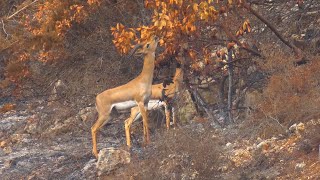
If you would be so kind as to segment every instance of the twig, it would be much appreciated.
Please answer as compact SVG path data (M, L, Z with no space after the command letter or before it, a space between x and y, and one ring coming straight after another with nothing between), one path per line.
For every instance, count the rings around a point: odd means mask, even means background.
M6 39L5 37L6 40L9 36L10 35L6 32L5 25L3 19L1 19L2 27L3 31L6 35Z
M4 48L0 50L0 53L9 48L13 45L17 43L19 40L17 40L11 43L11 44Z
M19 13L33 4L37 2L38 2L38 0L34 0L34 1L27 5L23 7L5 19L8 20L10 19Z
M278 123L283 130L286 131L286 128L280 123L278 119L275 118L270 115L266 114L263 110L260 111L267 117L273 120Z
M224 31L229 38L233 41L237 43L240 47L256 56L261 57L263 57L259 52L253 49L246 46L238 40L238 38L231 33L229 28L226 27L228 26L223 23L221 23L221 26Z
M203 98L195 88L192 88L188 83L187 86L188 91L192 93L195 98L197 104L200 105L201 108L203 108L208 116L209 119L214 121L215 123L221 127L223 126L214 116L208 107L208 106L204 99Z

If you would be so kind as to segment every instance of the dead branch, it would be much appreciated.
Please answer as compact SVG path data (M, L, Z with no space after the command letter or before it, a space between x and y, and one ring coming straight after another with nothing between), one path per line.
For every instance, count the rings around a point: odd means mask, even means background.
M257 51L248 47L239 41L238 38L231 33L229 28L227 28L227 26L223 23L220 24L220 25L226 34L230 39L230 40L235 42L239 47L251 53L256 56L262 57L262 55Z
M1 19L2 27L3 32L6 34L6 38L5 38L6 40L9 36L10 35L6 32L5 25L3 19Z
M256 11L251 8L250 4L249 4L245 2L243 3L243 7L249 11L255 16L269 27L271 31L275 33L276 36L286 45L292 49L293 49L294 52L298 61L301 61L304 57L301 49L300 49L293 44L289 41L286 40L283 36L272 24Z
M208 105L204 100L202 96L201 96L197 90L197 89L191 87L188 83L187 81L186 83L186 87L188 91L192 94L195 99L195 102L194 103L204 109L206 113L207 114L209 119L212 120L221 127L223 126L214 116L212 112L208 107Z
M35 0L25 6L18 10L14 13L6 18L5 19L5 20L9 20L10 19L16 15L30 6L34 4L40 0Z
M2 49L0 49L0 53L11 47L13 45L17 43L19 41L17 40L13 42L4 48Z

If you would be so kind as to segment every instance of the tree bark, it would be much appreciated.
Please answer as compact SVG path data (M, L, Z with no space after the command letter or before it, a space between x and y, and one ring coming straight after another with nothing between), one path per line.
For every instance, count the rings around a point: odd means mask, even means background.
M233 83L233 64L231 63L233 60L233 56L232 58L233 52L232 48L228 50L228 76L229 74L228 81L228 102L227 106L228 110L228 117L229 123L233 123L234 121L233 122L232 111L232 99Z
M220 83L218 84L220 85L219 92L219 102L218 106L221 117L222 115L225 122L225 119L227 119L227 115L226 110L225 112L226 107L224 99L224 93L225 83L228 77L229 76L223 76Z

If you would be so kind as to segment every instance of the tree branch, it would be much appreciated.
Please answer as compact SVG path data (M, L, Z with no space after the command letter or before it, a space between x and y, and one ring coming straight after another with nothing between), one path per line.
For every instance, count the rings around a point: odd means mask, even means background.
M3 19L1 19L2 27L3 32L6 34L6 38L5 38L6 40L9 36L10 35L6 32L5 25Z
M293 44L285 39L277 29L267 20L261 15L257 12L251 8L250 4L249 4L245 2L243 3L243 7L249 11L255 16L269 27L271 31L275 33L275 34L282 42L293 50L299 62L300 61L304 58L303 57L302 50L297 47Z
M16 15L30 6L35 3L39 1L40 0L35 0L25 6L18 10L14 13L6 18L5 19L5 20L9 20L10 19Z
M254 55L261 57L263 56L258 52L257 51L246 46L238 40L236 36L233 35L224 23L221 23L221 26L224 31L229 38L233 41L237 43L237 45L238 45L242 48L251 53Z

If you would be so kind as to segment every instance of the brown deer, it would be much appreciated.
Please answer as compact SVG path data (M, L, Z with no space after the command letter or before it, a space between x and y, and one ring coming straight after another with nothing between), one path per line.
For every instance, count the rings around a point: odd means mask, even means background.
M98 112L98 118L94 125L93 125L91 129L92 135L93 148L92 152L97 159L98 154L97 147L97 131L103 126L111 119L110 115L112 115L112 110L123 111L121 110L129 109L135 106L138 106L140 112L141 112L145 129L144 132L144 139L146 143L149 143L149 133L147 115L147 107L149 100L151 96L151 89L155 64L155 53L157 46L158 42L158 38L153 37L151 40L143 45L139 45L134 48L139 53L144 54L144 62L142 71L137 77L126 84L121 86L106 90L96 96L96 108ZM140 50L136 49L140 48Z
M164 87L163 83L154 85L152 85L152 92L150 100L147 107L149 111L150 110L159 109L164 106L165 107L166 123L167 131L170 127L170 110L169 106L171 106L171 102L175 97L181 88L181 86L183 82L183 71L179 63L176 68L176 70L175 75L173 79L173 83L170 84L166 87ZM131 147L130 128L132 123L136 120L140 118L142 114L139 112L141 112L138 107L135 107L131 108L131 114L129 118L125 121L125 127L127 146ZM173 107L172 106L173 118L173 124L177 123L176 122L174 111ZM146 129L146 127L144 127L144 132Z

